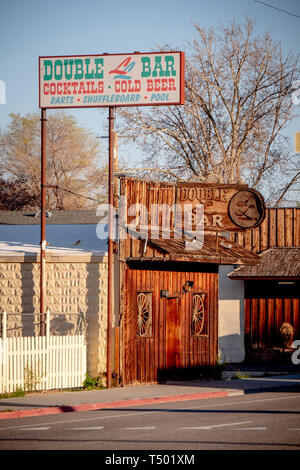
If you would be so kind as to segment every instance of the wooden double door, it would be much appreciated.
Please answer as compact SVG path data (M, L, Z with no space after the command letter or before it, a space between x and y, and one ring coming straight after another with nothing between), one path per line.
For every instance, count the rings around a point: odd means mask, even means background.
M200 366L213 366L217 359L217 318L218 276L217 272L185 271L187 266L170 270L166 263L159 269L147 268L143 262L143 269L126 267L124 278L123 299L121 315L121 341L120 348L122 357L120 375L123 384L146 383L155 383L160 380L184 377L184 373ZM204 326L200 333L193 328L193 313L194 296L200 292L205 300L205 311ZM187 281L191 281L194 287L188 292L184 292L183 287Z

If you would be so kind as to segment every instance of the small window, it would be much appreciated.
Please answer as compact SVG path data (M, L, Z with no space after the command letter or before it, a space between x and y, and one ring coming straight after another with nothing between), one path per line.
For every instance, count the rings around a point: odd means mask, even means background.
M194 293L192 301L192 314L191 331L193 337L198 337L203 335L207 335L208 331L207 318L206 298L207 294L202 292L200 293Z
M137 297L137 337L152 337L152 292L138 292Z

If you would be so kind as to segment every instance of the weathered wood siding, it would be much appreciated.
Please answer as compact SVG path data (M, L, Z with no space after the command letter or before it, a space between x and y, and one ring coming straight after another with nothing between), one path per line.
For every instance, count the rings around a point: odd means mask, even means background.
M173 270L168 267L153 269L138 269L127 266L125 270L125 282L124 303L122 323L122 344L123 384L146 383L156 382L168 369L167 359L172 365L172 346L168 346L168 332L177 330L178 350L173 352L173 364L178 372L203 366L213 366L217 359L217 310L218 288L218 274L214 272L187 272L183 269ZM152 292L152 335L148 337L137 337L137 293L142 291ZM192 293L200 290L207 292L206 315L207 327L206 334L198 337L193 337L191 331ZM177 320L168 320L168 313L171 301L173 310L178 308L178 321L175 329L171 323ZM195 282L191 293L183 293L183 286L188 279ZM168 290L170 299L160 297L163 289ZM189 265L185 265L185 269L189 269Z
M295 285L281 285L276 281L269 280L263 281L248 280L245 285L245 344L246 350L261 348L280 347L279 331L283 322L288 322L293 326L295 331L294 338L299 340L300 336L299 307L299 303L300 281L294 281Z
M272 294L269 290L260 289L259 286L265 285L268 280L256 282L248 280L246 284L245 307L245 344L246 350L268 347L278 346L278 337L279 329L284 321L291 323L295 330L295 339L300 338L299 315L300 317L299 304L299 283L294 285L296 286L291 295L286 290L280 294L279 286L274 280ZM300 246L300 208L271 208L267 210L266 218L261 226L245 233L240 233L232 234L233 240L246 248L258 253L272 247L287 247ZM248 288L252 282L251 295ZM256 294L254 291L256 286Z
M121 221L120 219L121 228L119 254L120 260L125 260L129 258L139 258L141 255L140 244L131 236L125 236L122 231L122 227L132 224L135 228L148 227L161 227L174 230L174 214L167 208L171 208L175 201L175 196L176 188L174 184L162 183L156 183L149 181L130 179L121 179L120 184L120 195L125 202L125 210L121 210ZM145 258L159 257L163 257L163 253L157 253L155 249L148 245L143 255ZM160 204L161 210L156 206ZM118 202L122 205L122 199Z
M231 235L232 240L244 247L256 253L261 252L271 247L285 247L300 246L300 208L268 208L265 219L260 226L255 229L249 230L245 232L235 233Z

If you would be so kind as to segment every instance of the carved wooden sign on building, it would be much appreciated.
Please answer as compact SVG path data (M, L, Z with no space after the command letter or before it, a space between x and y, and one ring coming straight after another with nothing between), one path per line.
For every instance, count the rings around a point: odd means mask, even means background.
M255 190L251 189L246 185L198 184L197 183L177 183L177 191L176 202L182 209L180 216L189 211L192 215L190 220L191 228L202 225L199 216L202 221L203 229L209 231L237 231L244 229L255 228L262 222L265 216L265 206L263 198L260 193ZM202 211L197 210L200 206L204 207Z
M163 229L167 238L167 232L176 234L186 232L194 234L205 232L213 232L242 231L255 228L261 224L265 216L265 204L261 194L247 185L221 184L204 184L184 182L173 183L157 182L131 178L122 178L120 187L119 216L120 227L129 227L135 230L150 230L152 239L159 236L155 229Z

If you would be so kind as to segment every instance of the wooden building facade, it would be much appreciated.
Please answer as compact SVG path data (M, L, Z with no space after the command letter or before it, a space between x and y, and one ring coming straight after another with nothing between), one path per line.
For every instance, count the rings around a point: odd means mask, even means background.
M257 264L258 256L221 235L206 231L200 241L186 235L180 236L176 230L174 211L168 211L176 201L177 186L173 184L121 178L119 203L125 202L125 207L120 213L120 238L118 244L118 255L120 263L120 314L118 335L119 343L117 363L118 367L119 382L124 385L140 383L152 383L169 378L175 379L197 377L202 373L212 373L218 358L218 288L219 280L218 269L220 264Z
M231 235L231 239L243 247L256 253L260 253L270 248L279 247L300 247L300 207L296 208L267 208L265 218L259 227L244 232L234 233Z
M245 339L246 359L252 357L255 351L261 351L265 349L275 349L280 347L279 331L282 324L287 321L294 327L294 339L300 338L300 312L299 308L300 286L300 208L269 208L266 217L261 226L246 233L232 234L232 240L260 255L260 264L254 267L242 267L237 269L230 275L231 279L245 280L245 299L244 303L245 315Z
M217 270L209 266L190 265L187 269L185 263L159 262L128 263L125 268L124 312L122 334L123 358L123 383L150 383L170 377L175 378L186 376L194 369L205 366L213 367L217 359L217 305L218 277ZM192 289L184 291L184 286L192 285Z

